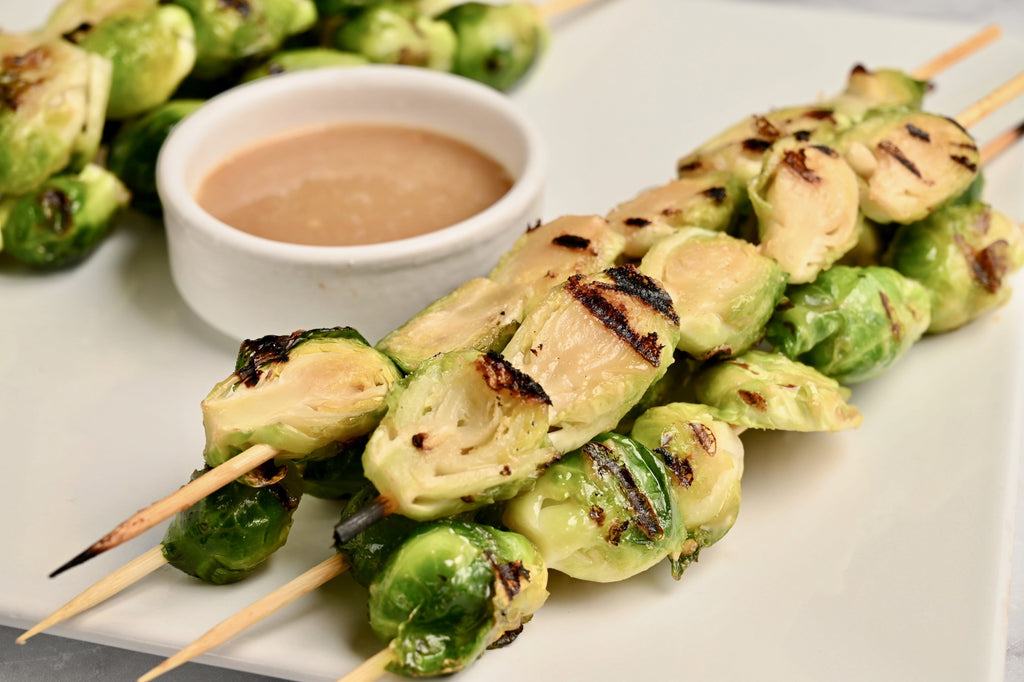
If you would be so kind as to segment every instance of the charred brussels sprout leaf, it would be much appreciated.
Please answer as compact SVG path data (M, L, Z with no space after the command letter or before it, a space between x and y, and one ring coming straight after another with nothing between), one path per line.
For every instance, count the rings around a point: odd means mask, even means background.
M209 465L214 467L253 445L263 443L281 450L281 458L303 458L333 443L349 440L367 434L375 428L385 410L384 398L399 375L398 369L382 354L367 345L360 335L349 327L298 332L288 336L269 336L244 342L241 347L235 373L214 387L202 403L206 440L205 456Z
M836 431L858 427L863 417L854 406L847 404L850 391L831 378L804 364L791 360L782 354L748 350L744 354L709 367L696 376L694 387L697 399L710 407L713 415L719 420L742 427L796 431Z
M372 525L347 542L336 546L337 551L346 555L351 563L350 572L355 580L361 585L368 587L379 574L391 555L420 524L398 514L390 514L380 521ZM342 509L340 520L343 521L370 503L378 496L378 491L363 478L360 489L351 497Z
M502 91L513 88L539 59L549 41L548 29L534 4L522 2L494 5L477 2L470 2L453 7L437 17L453 26L457 39L453 69L454 73L476 80Z
M678 506L687 531L683 541L670 554L673 576L678 579L689 565L697 559L700 551L721 539L735 524L741 500L741 482L744 466L744 449L740 440L729 424L715 418L705 405L673 403L649 409L638 418L631 432L632 437L652 450L668 470L672 496Z
M931 299L931 323L927 331L935 333L956 329L1006 302L1012 292L1005 278L1024 264L1024 232L1006 217L983 204L977 202L964 205L953 205L933 214L923 221L898 228L883 262L924 285Z
M423 362L415 372L401 381L387 397L387 414L372 435L362 456L365 475L400 514L419 520L436 519L513 497L533 482L542 467L557 454L548 441L547 395L533 380L519 372L498 355L467 351L440 355Z
M788 274L790 283L810 282L854 246L858 237L858 192L857 177L848 164L829 146L802 143L789 139L775 145L765 160L762 172L750 185L750 199L758 219L760 248L763 253L778 262Z
M654 382L662 377L673 360L673 351L679 339L679 320L668 294L659 283L631 266L622 266L592 276L574 275L561 286L552 290L532 309L503 352L511 364L541 383L550 398L551 441L557 450L565 452L578 448L599 433L613 429Z
M695 228L685 228L655 244L642 261L640 271L662 282L672 299L680 318L680 334L677 348L698 359L734 355L745 350L761 338L765 326L785 288L786 275L776 262L760 254L752 244L721 233Z
M532 489L507 504L503 520L509 528L526 536L537 546L548 567L579 579L601 582L622 580L646 570L683 546L687 533L672 496L666 470L648 448L625 436L617 434L601 434L581 448L564 456L548 467Z
M443 71L450 71L456 47L456 36L450 25L418 13L413 6L393 3L371 5L343 23L334 39L334 43L337 48L362 55L372 62L426 67Z
M488 279L476 278L467 282L454 291L432 303L406 323L380 340L376 347L391 358L406 372L414 371L422 362L439 353L463 350L492 351L500 352L516 330L524 315L526 288L518 285L500 285Z
M111 66L108 60L89 53L63 40L56 39L43 42L26 36L0 34L0 196L27 193L38 187L50 176L65 169L78 171L93 159L99 146L111 83Z
M786 301L775 313L768 325L766 339L788 357L811 366L844 384L859 382L878 376L900 358L925 333L930 321L930 300L925 287L887 267L856 268L837 266L823 273L812 283L789 287Z
M197 54L194 75L202 79L211 79L226 75L249 60L262 58L278 50L285 38L311 28L317 20L316 6L311 0L174 0L174 4L184 7L191 16L195 27Z
M142 117L122 126L111 143L107 165L126 185L132 193L132 206L152 215L160 215L161 207L156 186L156 162L161 147L174 126L200 106L203 100L170 100Z
M335 67L358 66L368 64L369 60L361 55L323 47L309 47L282 51L275 54L267 61L245 72L241 80L246 82L273 75L289 72Z
M163 538L163 552L169 563L184 572L214 585L236 582L248 576L272 554L285 544L292 524L292 517L301 497L301 482L297 473L291 470L280 482L258 489L235 481L212 493L173 518ZM205 472L195 472L194 479Z
M54 268L74 263L86 257L107 236L115 217L128 203L129 195L123 184L110 172L96 165L89 165L78 174L53 176L32 192L21 197L11 197L0 204L0 227L4 249L17 259L31 266L41 268Z
M470 664L505 633L519 629L547 599L547 572L539 552L521 535L475 524L449 522L429 525L416 531L393 553L386 566L370 587L369 608L371 627L380 638L389 642L394 658L388 670L408 676L433 676L457 672Z
M108 59L113 66L111 92L106 111L108 118L123 119L148 111L168 100L193 67L196 59L195 32L189 14L180 7L166 5L158 7L154 5L114 12L97 23L73 34L72 39L85 50Z

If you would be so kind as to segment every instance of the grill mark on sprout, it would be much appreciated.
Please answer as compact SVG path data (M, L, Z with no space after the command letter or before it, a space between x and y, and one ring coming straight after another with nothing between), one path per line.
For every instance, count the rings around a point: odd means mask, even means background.
M753 118L753 126L759 136L771 140L775 140L782 136L781 131L776 127L765 117L755 115Z
M838 158L838 153L832 148L822 144L817 144L810 147L832 158Z
M811 136L811 131L805 130L799 130L794 133L793 136L796 140L801 142L805 142L809 140Z
M911 123L907 123L905 126L906 130L914 137L929 143L931 142L931 138L930 134Z
M727 197L727 191L725 187L716 186L704 190L702 194L713 201L717 205L721 205Z
M634 518L641 531L650 541L663 539L665 531L649 498L641 491L632 474L610 448L600 443L590 442L583 446L582 453L589 458L599 473L609 473L614 479L633 511Z
M1002 279L1008 269L1008 262L1007 253L1009 245L1004 239L996 241L980 251L974 251L961 234L954 234L954 239L958 247L968 264L973 279L986 291L993 294L999 291L1002 285Z
M640 228L645 227L651 224L650 220L640 217L632 217L630 218L626 218L623 222L628 226Z
M287 488L279 483L275 483L267 488L278 500L286 511L294 511L298 506L300 498L290 493Z
M82 22L78 26L62 35L62 38L77 45L88 33L94 27L88 22Z
M606 536L606 541L613 546L618 546L624 533L628 528L629 524L629 520L616 520L611 526Z
M664 448L660 447L653 451L660 456L677 484L685 488L689 488L692 483L694 477L692 467L688 458L680 458Z
M507 630L492 643L486 647L488 650L499 649L509 645L516 640L519 635L523 632L524 627L521 623L519 627L512 630Z
M411 442L414 448L421 450L426 449L424 448L425 440L429 434L422 432L419 433L415 434L411 437Z
M955 142L953 146L974 151L979 150L976 144L969 142ZM1024 134L1024 121L1013 130L1020 134Z
M4 55L0 63L0 103L4 107L16 112L21 104L22 98L26 91L39 84L41 80L29 80L24 77L23 71L42 68L48 59L49 54L44 45L19 55Z
M739 389L737 393L743 402L749 406L759 411L764 412L767 410L767 404L765 399L761 394L743 389Z
M670 319L674 324L678 324L679 319L668 293L654 279L643 274L632 264L606 270L605 272L615 283L618 290L639 301Z
M527 225L527 233L532 232L540 227L542 222L539 218L533 222Z
M510 601L520 592L523 581L529 581L531 572L523 566L521 559L508 562L498 562L491 552L485 551L484 554L491 566L497 582L501 585Z
M512 471L510 467L508 465L504 465L500 471L499 472L500 475L505 476L510 476L512 475Z
M288 362L288 353L305 331L297 331L289 335L268 335L254 339L247 339L242 342L240 354L249 356L245 365L236 370L237 375L244 385L251 387L257 384L262 374L261 367L272 362Z
M763 152L772 146L772 142L749 137L748 139L743 140L741 144L744 150L752 152Z
M894 338L898 343L902 338L902 326L896 318L889 298L883 291L879 291L880 299L886 315L889 321L891 330Z
M923 176L915 164L908 158L904 154L897 145L888 140L883 140L878 143L878 148L893 157L899 163L919 179L923 179Z
M677 173L684 173L698 170L702 168L703 164L699 159L694 161L683 164L682 163L677 166Z
M558 246L574 250L588 250L592 242L588 239L577 235L568 234L563 234L552 239L552 243Z
M539 383L523 372L515 368L498 353L491 351L476 360L475 365L489 387L496 392L506 391L529 403L551 404L551 400Z
M830 109L821 109L810 110L802 115L802 116L816 120L827 120L835 123L834 111Z
M40 193L38 200L45 219L53 233L59 236L67 233L74 227L74 218L72 202L66 193L58 189L48 188Z
M702 449L707 453L709 457L714 457L717 453L717 440L713 430L706 425L700 422L690 422L688 425L695 438Z
M949 157L951 160L967 169L972 173L976 173L978 168L976 164L964 155L950 155Z
M592 505L588 512L588 517L596 523L599 527L604 525L605 521L605 513L604 509L597 505Z
M818 184L822 181L821 177L807 166L806 161L806 153L803 148L798 150L786 150L783 155L782 163L801 179L811 184Z

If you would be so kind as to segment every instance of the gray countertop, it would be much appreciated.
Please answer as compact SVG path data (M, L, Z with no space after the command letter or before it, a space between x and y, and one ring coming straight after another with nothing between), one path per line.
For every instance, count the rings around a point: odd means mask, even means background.
M157 664L161 659L155 656L46 635L35 637L31 646L21 647L13 642L19 631L0 626L0 682L77 682L123 680L134 679L140 672ZM796 4L839 7L879 13L887 13L976 22L998 22L1008 32L1024 39L1024 2L1020 0L907 0L899 4L888 0L773 0L781 4ZM1019 480L1013 555L1013 569L1009 610L1006 674L1006 680L1024 680L1024 466ZM273 678L188 663L165 678L185 682L267 682Z

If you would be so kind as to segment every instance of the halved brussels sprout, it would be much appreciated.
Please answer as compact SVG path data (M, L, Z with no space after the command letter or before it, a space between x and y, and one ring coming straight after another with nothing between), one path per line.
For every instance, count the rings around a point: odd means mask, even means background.
M927 289L891 268L877 266L862 268L836 266L820 274L814 282L788 288L785 299L768 324L765 339L790 358L811 366L844 384L856 383L880 375L901 357L924 334L930 323L930 302Z
M268 76L294 71L299 71L333 67L359 66L368 64L369 60L363 55L347 52L325 47L308 47L281 51L276 53L265 62L248 70L241 78L241 82L247 82Z
M971 136L956 121L936 115L904 110L871 112L862 122L843 133L838 142L838 148L857 175L860 192L860 208L868 218L881 223L894 222L905 224L921 220L938 208L960 196L973 182L978 172L979 152Z
M378 576L391 555L420 524L399 514L390 514L360 532L345 543L335 544L335 548L338 552L346 555L350 562L350 573L357 583L368 588L373 580ZM362 485L345 504L341 511L340 520L344 521L371 503L379 494L372 484L363 479Z
M479 2L468 2L451 8L438 16L439 20L449 23L458 37L452 72L479 81L501 91L507 91L514 87L539 60L550 40L548 28L536 5L531 2L512 2L496 5Z
M50 176L65 169L77 172L95 157L100 141L111 84L111 63L60 39L42 40L35 37L0 34L0 196L27 193L39 186Z
M376 486L393 511L417 520L431 520L511 498L530 485L544 466L558 454L547 440L549 401L543 390L533 379L516 370L498 355L467 351L440 355L423 362L416 371L397 384L387 398L387 413L370 438L363 455L364 475Z
M553 287L559 285L573 274L590 274L611 267L622 253L624 239L612 229L605 219L597 216L574 216L570 214L531 228L519 238L510 250L504 254L487 278L501 285L520 285L526 288L525 308L529 309Z
M698 559L700 551L721 539L734 526L741 502L741 480L744 468L744 449L742 443L730 425L715 418L707 406L688 403L674 403L649 409L638 418L630 434L634 439L652 450L655 456L661 459L669 473L672 495L687 529L684 542L670 554L673 576L678 580L689 565Z
M731 227L747 205L746 188L729 173L712 171L683 178L647 191L628 201L620 204L608 214L607 218L613 228L627 238L623 254L633 258L643 257L658 240L674 233L677 229L690 226L701 227L722 232Z
M206 442L205 457L209 466L217 466L252 445L267 444L280 450L279 459L300 459L332 443L349 440L373 431L386 409L385 397L401 374L388 358L368 345L356 331L347 327L297 332L288 336L268 336L242 343L234 374L215 386L202 402Z
M334 45L341 50L362 55L372 62L426 67L442 71L450 71L456 49L456 36L450 25L418 13L411 5L396 3L382 3L368 6L343 23L334 38Z
M836 431L858 427L863 419L857 408L846 402L850 395L849 389L811 367L789 359L780 353L749 350L744 354L711 366L696 375L694 386L697 399L709 407L717 419L741 427L809 432L814 431Z
M1006 302L1012 292L1005 277L1024 265L1024 234L1018 226L1002 214L981 203L975 202L964 205L952 205L934 213L921 222L899 227L884 257L885 263L924 285L931 299L931 321L928 331L934 333L956 329Z
M534 487L507 504L503 518L505 525L528 538L536 545L549 569L557 570L578 579L600 582L611 582L625 579L648 569L681 548L687 538L686 530L670 491L671 486L666 470L648 448L623 435L606 433L599 435L579 449L567 454L547 468Z
M298 473L290 468L288 474L278 482L268 486L256 488L236 482L231 482L174 516L163 538L162 553L171 565L188 574L214 584L226 584L236 582L248 576L286 542L292 523L292 517L302 495L302 485ZM198 471L191 476L193 480L206 472Z
M561 286L554 289L530 312L503 352L511 364L541 383L551 401L550 416L551 440L557 450L564 453L578 448L599 433L611 430L654 382L661 378L673 360L673 351L679 339L679 320L669 296L658 282L642 274L634 266L622 266L592 276L574 275Z
M855 245L858 237L858 185L855 173L836 151L827 146L806 144L791 138L774 145L765 160L762 172L749 186L750 199L758 219L760 248L761 252L778 262L789 275L790 283L810 282Z
M727 235L698 228L684 228L657 243L641 261L640 271L661 282L671 297L679 318L680 333L677 348L700 360L718 356L732 356L747 349L761 338L764 328L785 288L786 275L779 264L760 253L754 245Z
M172 0L173 3L186 9L191 16L195 28L197 54L194 75L202 79L211 79L226 75L250 60L268 56L280 48L285 38L311 28L317 20L316 6L312 0Z
M124 119L148 111L167 101L192 69L196 59L195 32L190 16L184 9L170 5L157 5L156 1L134 3L114 2L103 11L85 12L79 27L63 35L85 50L108 59L113 67L111 89L106 111L107 118Z
M80 173L55 175L30 193L20 197L11 197L0 202L0 232L4 249L18 260L31 266L41 268L54 268L74 263L86 257L108 234L115 218L128 203L130 194L116 176L99 166L90 163Z
M113 172L125 183L132 193L132 206L149 214L159 216L162 209L156 186L156 162L160 149L173 128L183 119L203 104L203 100L193 99L170 100L140 118L126 123L118 131L110 145L107 166Z
M501 351L513 334L524 316L526 288L518 285L502 285L485 278L476 278L468 281L454 291L432 303L398 329L390 333L377 343L377 349L389 356L403 371L411 372L427 359L440 353L462 350Z
M871 109L890 108L898 108L920 109L929 85L927 81L918 80L900 70L890 69L869 70L861 65L856 65L849 74L847 85L842 93L828 100L828 104L852 120L861 120Z
M539 553L526 539L517 534L480 525L461 522L433 523L414 532L391 557L384 569L370 586L369 601L370 626L381 639L387 642L393 658L387 669L401 675L418 677L448 674L462 670L483 654L487 647L516 634L547 599L547 570Z

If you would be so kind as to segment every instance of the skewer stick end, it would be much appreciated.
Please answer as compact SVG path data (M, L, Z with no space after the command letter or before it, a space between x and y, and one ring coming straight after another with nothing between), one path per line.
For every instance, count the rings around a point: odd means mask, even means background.
M357 511L351 516L338 523L334 529L334 540L337 545L341 545L351 540L364 530L381 520L391 513L389 501L384 496L379 496Z
M98 549L95 543L49 574L48 578L53 578L68 570L77 566L89 560L102 553L103 549Z

